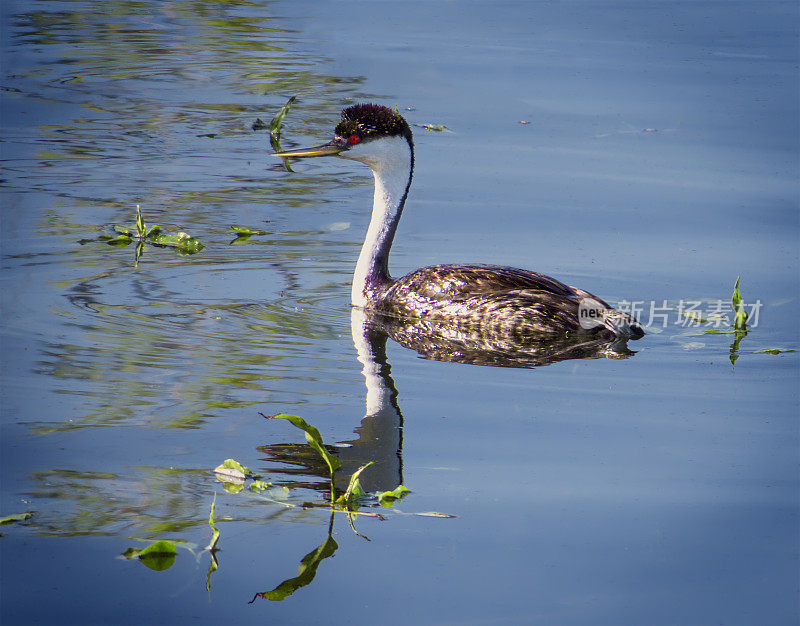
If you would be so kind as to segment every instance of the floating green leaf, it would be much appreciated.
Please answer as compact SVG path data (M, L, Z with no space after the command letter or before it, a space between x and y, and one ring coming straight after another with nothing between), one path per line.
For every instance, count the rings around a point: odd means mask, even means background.
M267 416L262 413L261 415L268 419L284 419L305 432L306 439L310 446L316 450L327 464L332 478L335 471L341 467L341 463L338 458L332 455L325 449L323 440L318 430L313 426L309 424L301 417L295 415L281 414Z
M375 494L378 499L380 505L386 508L391 507L397 500L401 499L411 492L411 490L400 484L398 487L391 491L378 492Z
M124 246L130 244L132 240L131 236L125 235L121 235L113 238L106 238L102 240L109 245L116 246Z
M256 229L252 229L245 226L233 225L229 227L236 232L241 235L264 235L269 234L268 231Z
M26 520L33 516L33 512L24 512L26 513L15 514L8 516L0 517L0 525L7 525Z
M141 550L130 548L123 553L123 556L128 559L136 557L146 566L151 569L157 571L163 571L170 568L173 564L177 554L174 542L166 540L160 540Z
M144 236L146 238L151 238L158 234L161 231L160 226L156 225L151 225L150 227L146 229Z
M757 351L756 353L764 353L768 354L777 355L782 353L795 352L795 349L782 349L772 348L770 349L762 349Z
M233 459L228 459L214 469L214 471L220 479L226 482L244 482L244 481L248 475L253 476L253 472L248 468L237 461Z
M442 124L426 123L422 124L415 124L413 125L433 132L438 132L451 131L448 127Z
M175 248L182 252L189 254L193 254L202 250L204 246L198 239L184 232L165 234L158 232L147 239L155 245Z
M690 311L684 311L683 316L687 318L687 320L695 324L704 324L709 323L707 319L703 318L701 314L696 312Z
M298 589L311 583L316 575L317 569L322 560L333 555L338 548L338 544L329 534L324 542L316 549L305 556L301 561L298 576L286 580L270 591L256 594L250 603L254 602L258 598L274 601L281 601L288 597Z

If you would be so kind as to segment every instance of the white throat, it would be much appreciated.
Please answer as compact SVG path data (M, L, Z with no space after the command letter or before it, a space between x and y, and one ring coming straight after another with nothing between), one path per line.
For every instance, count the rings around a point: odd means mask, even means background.
M410 183L413 169L413 151L407 140L402 135L365 142L342 153L341 157L361 161L372 169L374 177L374 194L372 215L365 239L357 263L352 282L351 301L354 306L365 307L370 298L391 282L388 267L388 256Z

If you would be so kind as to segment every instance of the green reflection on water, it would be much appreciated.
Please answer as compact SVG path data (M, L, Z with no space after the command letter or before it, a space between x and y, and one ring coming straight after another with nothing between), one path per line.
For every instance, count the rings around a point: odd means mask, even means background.
M112 472L57 469L33 473L30 477L33 488L28 495L38 501L39 507L33 528L42 535L74 536L83 535L114 535L126 529L136 528L136 533L152 538L166 531L180 532L204 523L199 511L204 505L205 496L188 487L203 475L199 471L146 467L133 469L130 474Z
M227 409L262 405L290 379L311 380L315 376L307 370L291 371L291 359L299 355L298 339L331 336L332 330L309 314L300 314L284 305L185 305L179 307L163 302L147 303L134 307L113 306L85 301L81 305L94 310L92 325L74 337L81 343L50 343L44 350L38 372L58 380L80 381L83 385L64 385L62 393L74 394L85 409L58 420L39 422L34 431L40 434L119 424L133 424L161 428L197 428ZM209 332L207 326L215 317L217 332Z

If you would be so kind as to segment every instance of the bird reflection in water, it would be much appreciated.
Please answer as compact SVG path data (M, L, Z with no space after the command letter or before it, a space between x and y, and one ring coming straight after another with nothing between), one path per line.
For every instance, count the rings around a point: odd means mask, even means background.
M343 442L329 448L342 462L339 488L344 489L348 477L360 466L370 461L375 462L361 476L362 485L367 492L390 490L403 483L403 417L398 402L398 391L391 376L391 367L387 360L386 345L389 338L427 359L476 365L521 368L539 367L570 359L624 359L636 354L629 349L626 338L576 334L561 338L460 331L455 333L451 325L439 325L417 319L398 319L354 307L351 312L351 333L366 385L366 414L355 431L357 439ZM281 463L282 467L269 470L292 478L284 483L290 486L327 490L328 478L328 468L318 454L305 444L270 444L259 448L272 461Z
M430 359L473 364L522 368L541 366L570 359L603 358L626 358L635 354L627 348L625 339L574 338L570 339L541 339L466 333L453 334L451 328L381 316L356 307L351 310L351 333L366 385L366 414L356 430L357 438L329 448L341 461L340 480L345 481L361 466L370 461L375 462L360 477L365 492L388 491L403 483L403 418L398 402L398 395L386 354L386 346L388 337ZM328 468L317 453L307 445L273 444L259 448L270 460L281 463L285 468L270 471L294 477L291 481L284 481L294 487L303 487L328 491ZM272 590L256 593L252 599L283 600L301 587L311 584L322 561L333 555L339 547L333 536L335 512L331 509L327 535L322 544L303 557L298 576L285 580ZM367 538L356 530L350 517L351 527L359 536ZM345 487L337 484L337 491Z

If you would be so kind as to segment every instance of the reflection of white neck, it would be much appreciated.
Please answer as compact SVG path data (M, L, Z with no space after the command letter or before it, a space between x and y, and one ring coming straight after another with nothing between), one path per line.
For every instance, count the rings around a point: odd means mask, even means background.
M386 358L386 335L371 330L364 310L353 307L351 311L351 333L366 382L366 414L356 431L358 438L339 450L339 457L345 467L351 472L367 460L373 460L376 464L361 478L366 491L393 489L403 482L402 459L402 443L403 419L396 401L397 392L389 372L390 368Z
M367 391L366 398L366 416L375 415L383 409L391 406L394 390L388 386L385 378L382 374L382 364L375 354L372 345L367 336L366 317L364 311L354 307L351 311L351 334L357 353L359 362L363 365L362 372L365 378Z
M371 167L374 177L374 193L372 214L366 237L359 256L352 283L351 300L353 305L361 307L366 305L371 292L377 291L391 281L388 268L389 253L410 184L413 171L413 151L407 140L400 135L366 142L341 154L342 157L361 161Z

